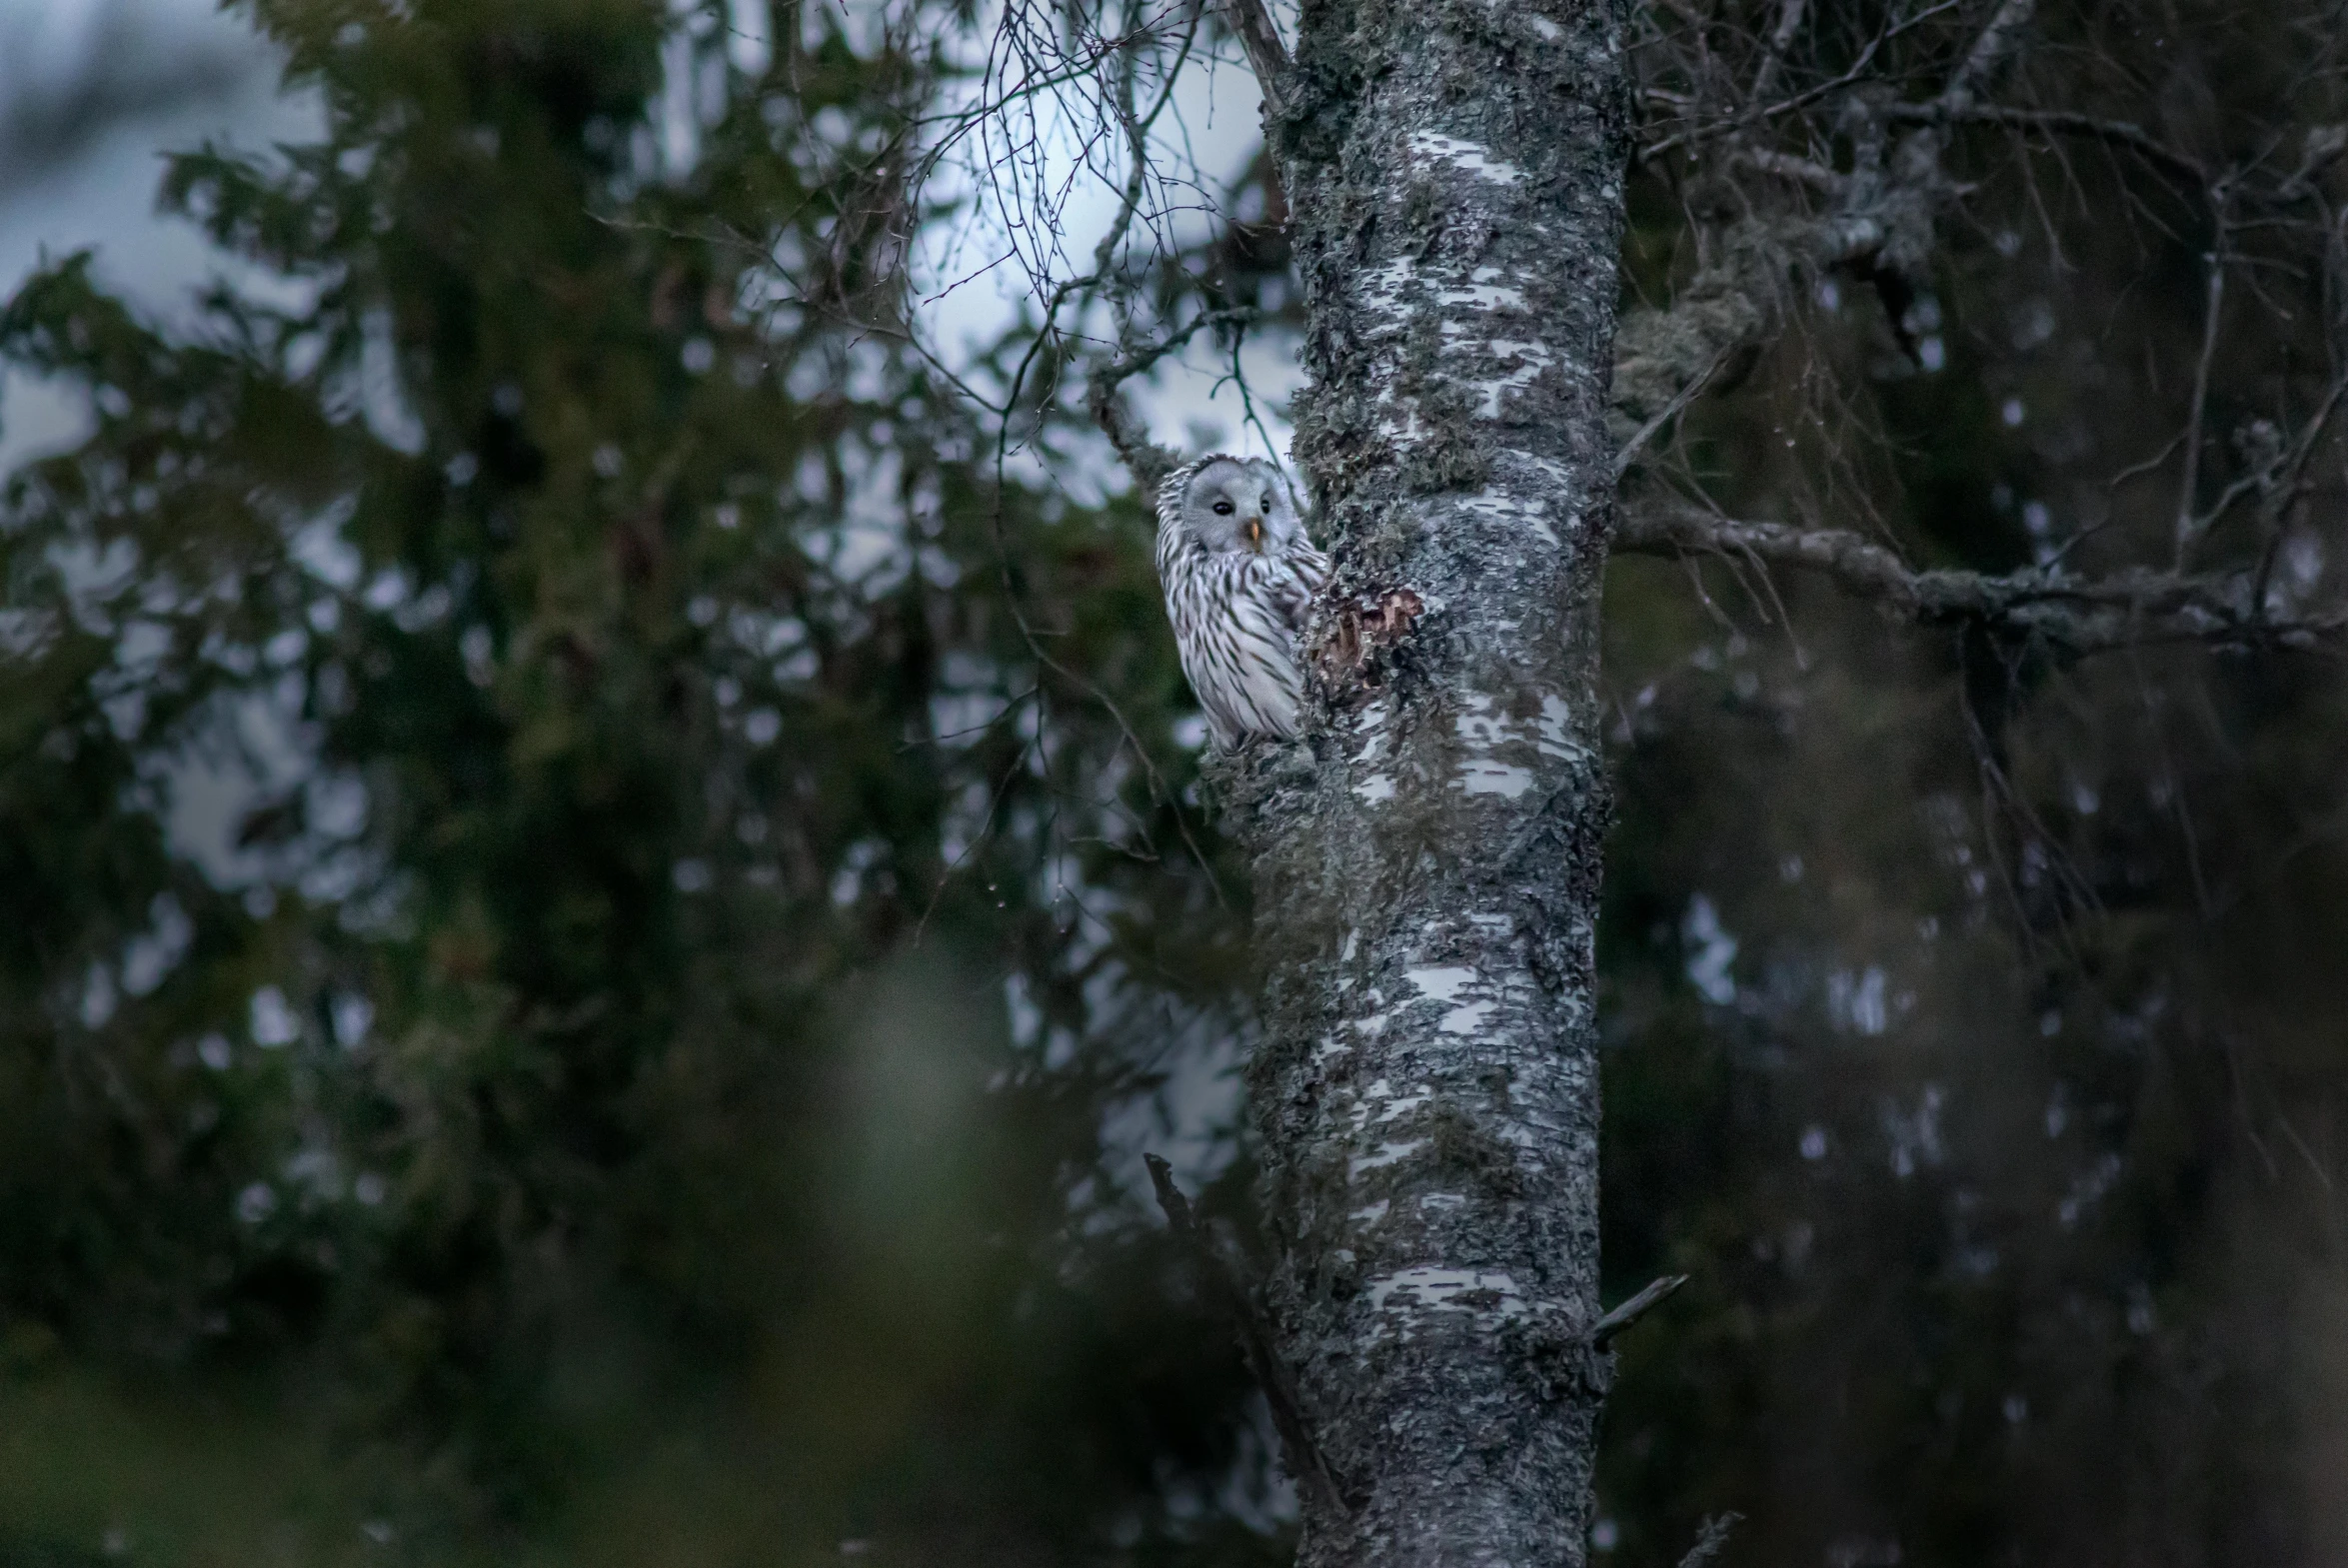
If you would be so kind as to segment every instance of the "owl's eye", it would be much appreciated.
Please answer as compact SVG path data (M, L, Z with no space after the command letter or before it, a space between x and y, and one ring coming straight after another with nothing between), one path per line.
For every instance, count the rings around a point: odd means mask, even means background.
M1225 516L1231 515L1234 509L1232 504L1227 500L1219 500L1212 504L1212 510L1216 515Z
M1265 492L1261 500L1260 507L1261 511L1267 515L1272 508L1272 498L1271 493Z

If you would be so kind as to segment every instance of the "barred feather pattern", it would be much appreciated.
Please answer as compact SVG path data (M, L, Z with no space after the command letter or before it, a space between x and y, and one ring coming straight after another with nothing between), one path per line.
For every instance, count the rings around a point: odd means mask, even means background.
M1184 522L1184 502L1192 483L1212 464L1238 461L1217 455L1198 460L1171 474L1159 490L1156 558L1182 671L1200 704L1217 745L1226 751L1257 735L1291 739L1299 732L1302 689L1298 644L1312 597L1326 581L1329 563L1296 526L1283 549L1263 552L1210 550Z

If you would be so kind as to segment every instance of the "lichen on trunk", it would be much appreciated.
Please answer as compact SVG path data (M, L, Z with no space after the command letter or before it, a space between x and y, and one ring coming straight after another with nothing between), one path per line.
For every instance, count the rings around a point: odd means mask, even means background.
M1271 133L1288 191L1308 319L1296 450L1337 568L1308 642L1315 716L1304 740L1225 762L1219 791L1253 864L1267 1031L1250 1080L1273 1259L1264 1290L1274 1336L1343 1501L1305 1499L1303 1564L1580 1564L1603 1359L1587 1339L1597 1316L1597 1092L1591 942L1607 802L1595 732L1595 648L1612 485L1607 415L1627 127L1620 4L1306 0Z

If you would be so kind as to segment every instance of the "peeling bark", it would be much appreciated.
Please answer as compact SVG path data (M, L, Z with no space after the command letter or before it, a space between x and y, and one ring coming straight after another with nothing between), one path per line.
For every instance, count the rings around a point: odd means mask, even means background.
M1628 124L1620 3L1307 0L1269 129L1283 168L1309 321L1296 447L1336 569L1306 649L1316 680L1307 737L1226 760L1214 782L1255 869L1257 947L1266 972L1266 1040L1249 1070L1273 1257L1262 1291L1275 1345L1343 1500L1305 1496L1301 1564L1581 1564L1596 1419L1608 1368L1597 1326L1597 1106L1592 937L1607 800L1595 731L1597 620L1614 482L1607 419Z

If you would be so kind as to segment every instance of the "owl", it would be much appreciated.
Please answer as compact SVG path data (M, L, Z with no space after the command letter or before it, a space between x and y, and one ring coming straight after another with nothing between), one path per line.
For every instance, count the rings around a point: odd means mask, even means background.
M1169 475L1159 491L1156 557L1182 670L1203 709L1218 746L1227 750L1256 735L1290 739L1298 732L1302 684L1297 645L1311 597L1327 579L1328 561L1308 540L1277 469L1270 462L1213 454Z

